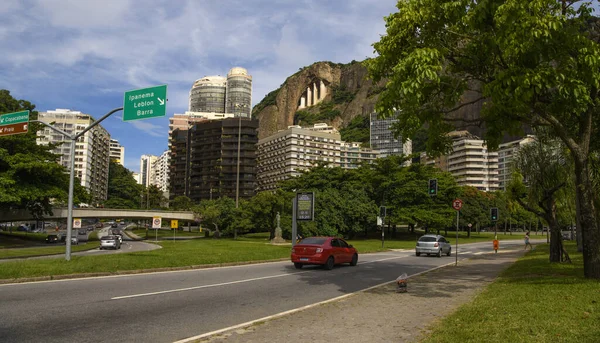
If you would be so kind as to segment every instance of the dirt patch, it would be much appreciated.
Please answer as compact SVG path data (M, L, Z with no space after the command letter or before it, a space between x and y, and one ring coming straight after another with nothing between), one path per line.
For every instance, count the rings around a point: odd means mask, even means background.
M460 262L458 266L449 266L408 279L408 293L398 293L396 284L392 283L347 297L341 300L313 307L303 311L246 327L237 329L197 341L204 342L250 343L255 342L340 342L344 341L361 342L415 342L428 333L427 328L441 318L453 312L461 305L470 301L503 270L515 261L523 252L483 255L470 260Z

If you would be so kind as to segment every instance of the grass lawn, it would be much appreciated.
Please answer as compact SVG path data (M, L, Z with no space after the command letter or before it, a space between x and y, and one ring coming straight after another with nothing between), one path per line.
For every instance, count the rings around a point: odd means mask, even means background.
M172 238L174 235L172 230L168 229L161 229L157 230L151 229L147 231L143 229L126 230L132 232L143 239L147 238L146 237L146 232L148 235L148 240L154 240L157 234L158 238L168 237L166 238ZM204 237L204 232L200 232L196 231L194 232L182 231L178 231L175 233L175 237Z
M40 245L40 242L45 242L46 234L34 233L36 234L29 233L26 235L20 232L16 233L14 231L11 235L7 234L1 236L2 244L0 244L0 259L41 256L49 255L64 254L66 249L64 244L58 244ZM89 234L89 240L86 244L72 245L70 251L75 252L89 250L99 247L99 244L96 231ZM5 245L4 242L12 242L11 245Z
M429 343L440 342L600 342L600 282L583 278L583 261L581 253L577 253L574 243L565 243L574 264L548 264L548 245L538 245L536 249L519 260L509 268L470 303L463 306L453 314L445 318L434 326L432 331L423 342Z
M161 241L157 243L164 248L152 251L98 256L72 256L71 261L56 259L13 261L2 263L0 270L0 279L8 279L39 276L102 272L109 272L169 267L175 267L249 261L261 261L290 257L290 246L276 246L245 240L219 239L198 239L196 240L174 241Z

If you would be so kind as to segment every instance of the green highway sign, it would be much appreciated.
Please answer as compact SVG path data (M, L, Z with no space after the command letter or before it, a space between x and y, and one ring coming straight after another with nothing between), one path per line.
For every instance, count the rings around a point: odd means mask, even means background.
M0 115L0 126L9 125L19 124L24 123L28 123L29 119L30 111L26 110L27 111L23 111L5 114Z
M157 117L166 115L167 89L167 85L160 86L157 86L125 92L123 110L123 121L129 121Z

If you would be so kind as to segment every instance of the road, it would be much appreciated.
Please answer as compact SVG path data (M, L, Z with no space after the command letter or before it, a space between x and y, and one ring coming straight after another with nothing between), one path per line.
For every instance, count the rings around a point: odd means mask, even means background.
M96 342L131 341L172 342L323 301L391 281L403 273L413 274L456 261L454 257L416 257L413 250L360 255L358 267L338 266L329 272L317 266L296 270L289 261L220 268L54 281L19 284L0 285L0 336L3 342ZM492 251L490 242L459 246L459 259ZM524 244L520 241L502 241L500 250L520 249Z

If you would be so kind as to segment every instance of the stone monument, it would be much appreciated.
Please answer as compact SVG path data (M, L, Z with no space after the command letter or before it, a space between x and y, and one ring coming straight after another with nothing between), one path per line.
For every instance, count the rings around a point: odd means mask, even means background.
M276 223L275 236L271 241L272 244L276 244L285 243L287 242L282 238L282 231L280 227L280 216L279 212L277 212L276 219Z

